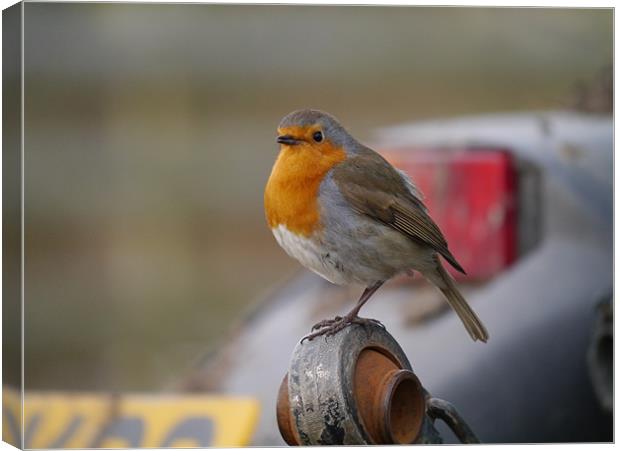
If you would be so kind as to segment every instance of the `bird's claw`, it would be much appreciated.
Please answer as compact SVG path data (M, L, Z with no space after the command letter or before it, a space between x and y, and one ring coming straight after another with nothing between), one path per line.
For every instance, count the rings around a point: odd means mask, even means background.
M328 319L320 321L313 325L311 330L313 331L316 330L332 326L333 324L342 320L342 317L338 316L336 316L336 317L332 319Z
M351 322L354 323L359 324L365 327L366 326L372 324L372 325L376 325L380 327L385 330L386 329L384 325L379 321L374 319L368 318L354 317Z
M377 320L368 318L362 318L358 316L350 317L347 316L343 317L337 316L334 318L320 321L313 326L311 330L315 331L303 337L300 343L302 343L306 340L310 341L319 336L324 336L326 337L334 335L351 324L357 324L361 325L365 328L369 325L377 325L384 329L386 328L382 323Z

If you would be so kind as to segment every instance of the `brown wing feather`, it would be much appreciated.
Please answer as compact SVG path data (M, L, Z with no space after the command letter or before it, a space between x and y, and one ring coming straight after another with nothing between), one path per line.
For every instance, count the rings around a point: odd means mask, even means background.
M441 231L427 213L422 201L412 194L398 172L378 154L352 158L334 168L334 179L344 197L360 214L364 214L392 227L416 241L428 245L440 254L456 269L465 274L463 269L448 249L447 243Z

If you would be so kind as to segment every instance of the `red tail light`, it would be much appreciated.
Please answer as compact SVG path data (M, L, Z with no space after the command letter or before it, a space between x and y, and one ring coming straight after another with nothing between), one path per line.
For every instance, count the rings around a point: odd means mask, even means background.
M422 193L430 213L445 235L452 253L468 273L467 279L486 279L499 273L516 260L518 251L517 208L518 197L516 172L512 157L507 151L499 149L435 150L399 150L383 151L384 156L394 165L408 174ZM455 270L450 272L456 277L462 278Z

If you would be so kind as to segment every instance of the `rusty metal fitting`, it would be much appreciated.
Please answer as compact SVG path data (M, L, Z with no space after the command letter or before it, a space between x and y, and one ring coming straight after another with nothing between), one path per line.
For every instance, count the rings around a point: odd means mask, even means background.
M358 357L354 374L354 396L361 421L373 443L378 444L409 444L414 442L421 428L425 406L423 389L418 379L412 371L402 368L382 350L375 348L369 347L362 350Z
M386 330L377 325L353 325L333 336L318 338L298 344L294 351L289 370L280 387L277 405L277 418L280 432L288 445L328 445L437 443L441 440L432 427L432 421L426 414L426 403L427 395L400 346Z

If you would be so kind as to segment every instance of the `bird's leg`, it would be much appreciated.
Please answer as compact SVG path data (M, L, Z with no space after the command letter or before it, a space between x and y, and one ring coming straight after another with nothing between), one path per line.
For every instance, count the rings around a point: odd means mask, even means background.
M379 281L371 286L366 288L362 294L356 305L350 312L345 315L344 319L348 319L351 320L358 317L358 314L362 307L379 288L383 285L384 281Z
M311 340L318 336L324 335L331 336L353 323L364 325L371 323L383 326L378 320L361 318L357 315L362 307L379 288L383 285L384 281L379 281L371 286L366 288L359 299L354 308L343 317L337 316L333 319L323 320L315 324L312 328L312 330L318 330L306 336L302 339L302 343L305 339Z
M384 282L382 281L376 283L370 287L366 288L358 301L353 309L343 317L337 315L335 318L323 320L315 324L312 328L312 330L315 330L323 328L328 327L336 323L343 321L344 319L348 319L348 322L352 322L356 318L358 318L359 311L362 307Z

